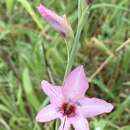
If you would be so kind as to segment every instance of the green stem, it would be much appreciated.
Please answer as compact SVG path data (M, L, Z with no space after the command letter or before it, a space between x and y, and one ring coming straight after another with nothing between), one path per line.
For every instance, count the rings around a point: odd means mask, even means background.
M69 61L68 61L65 73L64 78L64 80L70 71L73 65L74 61L75 58L78 52L79 48L79 42L81 33L84 26L86 20L88 16L89 12L88 9L90 8L86 8L83 13L78 23L78 26L75 38L74 37L74 42L72 46L72 49L70 54Z

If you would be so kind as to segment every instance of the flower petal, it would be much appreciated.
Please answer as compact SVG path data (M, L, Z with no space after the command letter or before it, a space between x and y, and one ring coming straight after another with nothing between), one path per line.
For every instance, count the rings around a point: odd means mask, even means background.
M79 104L82 106L78 108L79 112L82 113L83 116L86 117L92 117L100 114L107 113L111 112L113 108L113 105L109 103L108 103L105 101L101 99L95 98L85 98L81 100L80 99Z
M88 88L88 81L85 75L85 73L83 67L84 66L80 66L78 67L71 72L66 79L64 83L63 92L63 94L67 97L71 99L76 100L83 97L85 94L85 92Z
M70 125L71 127L69 119L66 117L63 118L62 116L61 120L61 124L59 128L59 130L70 130Z
M50 105L47 106L40 111L37 115L36 117L36 121L41 122L47 122L60 117L60 115L57 111L55 107L56 106Z
M73 126L75 130L89 130L89 126L87 121L84 117L80 116L78 116L76 117L71 119L72 126Z
M63 97L62 94L62 90L60 89L63 89L58 86L53 85L49 83L48 82L43 80L41 83L42 88L46 95L49 96L50 100L52 104L59 105L62 101Z

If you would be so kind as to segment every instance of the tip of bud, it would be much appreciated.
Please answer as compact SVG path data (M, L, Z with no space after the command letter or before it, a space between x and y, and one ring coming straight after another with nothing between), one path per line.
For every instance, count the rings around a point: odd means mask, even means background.
M38 6L37 5L37 9L40 10L45 7L41 4Z

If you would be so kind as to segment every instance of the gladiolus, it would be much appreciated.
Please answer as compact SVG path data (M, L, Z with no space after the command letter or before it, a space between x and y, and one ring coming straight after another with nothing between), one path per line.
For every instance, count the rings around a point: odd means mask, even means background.
M44 108L37 114L36 119L39 122L47 122L53 120L57 118L61 119L61 125L59 129L60 130L69 130L72 125L74 129L77 130L89 130L88 122L87 122L86 118L93 117L100 114L107 113L111 112L113 108L113 105L101 99L95 98L96 97L90 98L85 96L85 93L88 88L89 87L87 78L86 78L83 66L79 66L70 73L66 79L63 87L61 87L54 85L51 84L46 81L42 81L41 85L43 90L48 97L49 95L50 100L50 104Z

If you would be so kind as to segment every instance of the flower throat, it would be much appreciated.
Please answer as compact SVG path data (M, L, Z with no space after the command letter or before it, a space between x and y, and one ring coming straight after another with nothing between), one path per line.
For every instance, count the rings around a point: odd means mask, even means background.
M62 111L64 116L71 117L75 115L76 107L74 105L67 103L63 103L62 107Z

